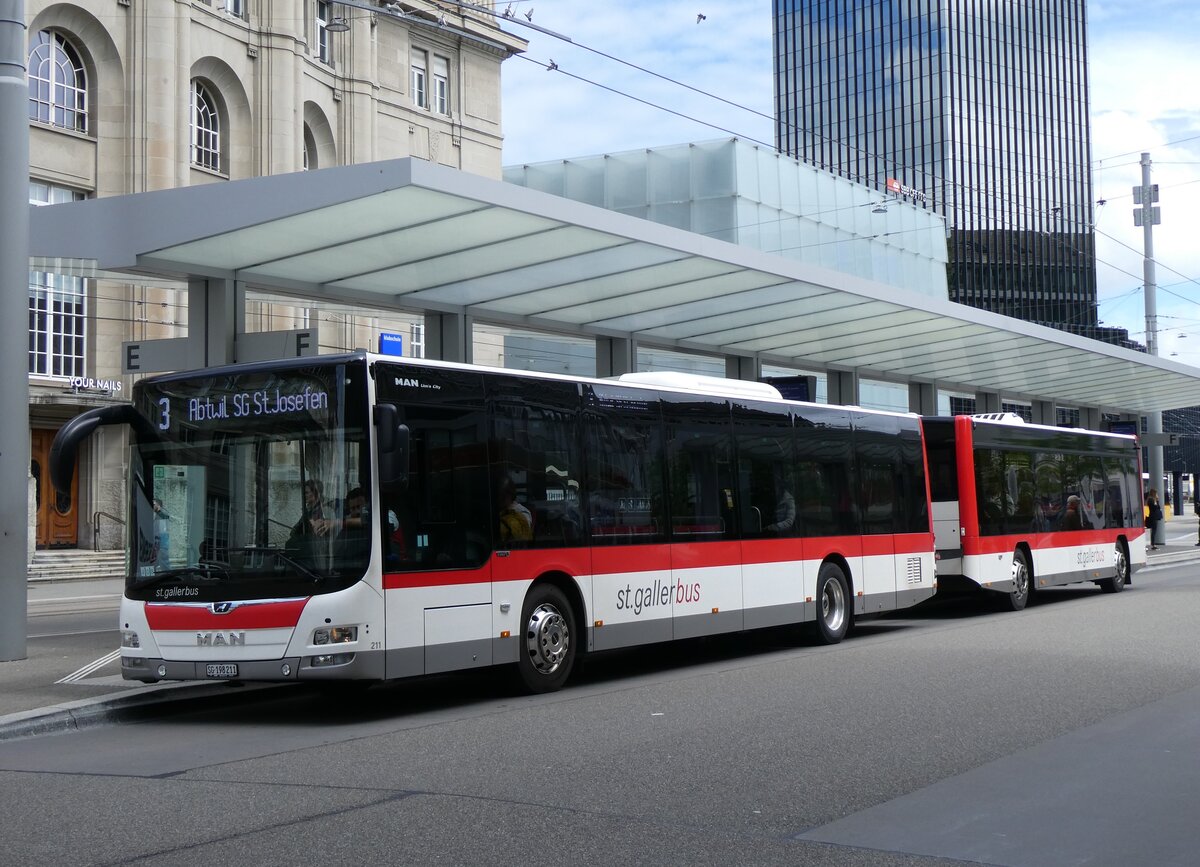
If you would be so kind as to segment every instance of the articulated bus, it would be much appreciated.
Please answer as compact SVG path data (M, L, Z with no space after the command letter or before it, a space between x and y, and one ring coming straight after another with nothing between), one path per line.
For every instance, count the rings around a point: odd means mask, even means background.
M923 418L929 469L940 588L947 591L959 587L982 588L1000 593L1013 610L1022 610L1036 589L1079 582L1093 582L1109 593L1121 592L1131 581L1131 574L1146 563L1146 542L1143 518L1139 445L1133 436L1033 425L1012 414Z
M360 354L238 365L145 379L134 386L132 403L88 411L61 429L52 451L52 477L69 480L78 444L100 424L126 424L131 430L128 573L121 610L122 676L136 680L380 680L496 665L506 667L520 687L536 693L559 688L581 653L786 624L809 623L822 643L840 642L855 617L912 606L935 593L933 534L920 418L916 416L784 401L769 385L673 374L631 374L615 380L584 379Z

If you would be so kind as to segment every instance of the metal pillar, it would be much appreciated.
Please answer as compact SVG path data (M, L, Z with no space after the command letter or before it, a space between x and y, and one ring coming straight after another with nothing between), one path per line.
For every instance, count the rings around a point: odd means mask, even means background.
M1002 410L1002 402L999 392L982 391L976 392L976 411L978 414L991 413L1000 413Z
M759 380L761 373L761 366L757 357L735 356L727 356L725 360L726 364L726 378L755 382Z
M1146 338L1148 354L1158 356L1155 265L1153 257L1153 226L1158 220L1158 208L1152 205L1157 199L1157 189L1151 185L1151 163L1149 153L1143 152L1141 156L1142 184L1140 189L1134 188L1135 203L1141 204L1140 221L1143 228L1144 248L1144 302L1146 325ZM1149 478L1147 488L1158 490L1160 503L1165 503L1164 478L1164 458L1162 445L1151 445L1147 447ZM1153 411L1146 414L1148 435L1162 435L1162 411ZM1165 522L1159 522L1156 526L1152 540L1153 544L1165 544ZM1135 210L1135 223L1140 218Z
M465 314L428 312L425 316L425 355L431 359L467 363L473 363L473 317Z
M26 658L28 582L28 501L30 458L28 358L29 204L29 160L28 85L26 75L26 33L24 0L0 0L0 214L0 361L0 390L8 410L0 415L0 639L0 662Z
M859 379L856 373L852 371L845 371L827 370L827 399L829 404L856 406L859 402Z
M614 377L626 373L636 372L636 343L632 338L600 337L596 339L596 376L601 377Z
M938 398L936 386L930 383L909 382L909 411L925 416L938 415Z

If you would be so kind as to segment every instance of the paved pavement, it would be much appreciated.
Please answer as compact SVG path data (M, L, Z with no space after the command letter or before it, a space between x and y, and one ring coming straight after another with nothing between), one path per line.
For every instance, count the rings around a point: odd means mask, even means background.
M27 659L0 663L0 740L60 732L121 719L127 715L145 713L147 706L197 701L209 703L242 698L246 691L272 687L241 687L223 683L167 683L147 685L121 679L118 658L119 636L118 611L123 581L106 579L87 581L31 581L29 586ZM1184 514L1167 520L1167 544L1149 553L1149 565L1168 565L1200 559L1196 517Z

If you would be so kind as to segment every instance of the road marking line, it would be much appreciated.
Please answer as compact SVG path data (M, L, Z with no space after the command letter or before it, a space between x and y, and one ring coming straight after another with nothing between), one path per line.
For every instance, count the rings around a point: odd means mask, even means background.
M102 657L91 662L72 673L54 682L58 684L74 683L80 681L93 672L114 661L120 656L120 649L117 649Z

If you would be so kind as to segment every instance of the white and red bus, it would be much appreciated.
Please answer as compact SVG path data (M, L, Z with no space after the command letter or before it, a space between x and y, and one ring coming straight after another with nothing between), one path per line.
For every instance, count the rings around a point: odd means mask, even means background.
M840 642L854 617L914 605L935 593L933 539L920 420L918 416L790 402L768 385L675 374L633 374L615 380L581 379L360 354L242 365L150 378L135 385L132 404L86 412L61 429L51 461L55 478L69 479L76 447L98 424L126 424L131 428L129 569L121 611L123 676L139 680L388 679L492 665L508 665L531 692L559 688L581 653L793 623L812 623L822 642Z
M1139 445L1133 436L1028 424L1014 414L924 418L940 588L977 587L1001 593L1013 610L1022 610L1036 589L1079 582L1094 582L1107 592L1120 592L1130 583L1132 572L1146 564L1146 542L1143 518Z

